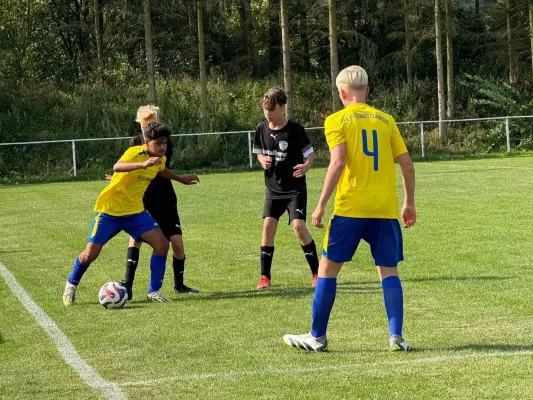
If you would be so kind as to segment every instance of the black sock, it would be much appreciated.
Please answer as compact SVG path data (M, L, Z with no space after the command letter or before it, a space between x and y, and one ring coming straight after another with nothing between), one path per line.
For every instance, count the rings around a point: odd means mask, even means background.
M318 274L319 263L317 254L316 247L314 240L313 239L310 243L304 246L301 246L313 275Z
M124 280L125 284L131 287L133 283L135 277L135 273L138 265L140 249L133 247L129 247L127 251L127 255L126 270Z
M184 258L180 260L173 256L173 261L174 281L174 285L175 289L179 289L179 288L183 287L184 277L184 272L185 256Z
M274 247L266 246L261 246L261 253L260 257L261 263L261 275L265 276L269 279L271 279L271 268L273 257L274 251Z

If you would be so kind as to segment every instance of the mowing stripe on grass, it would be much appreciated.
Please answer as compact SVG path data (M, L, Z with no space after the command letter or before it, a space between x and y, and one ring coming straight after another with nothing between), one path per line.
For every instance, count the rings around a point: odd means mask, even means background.
M73 368L78 374L84 382L88 384L91 388L102 391L107 398L115 400L121 400L126 398L115 383L106 381L98 374L96 370L92 367L83 359L79 355L72 344L67 337L54 322L33 300L29 295L17 281L13 274L8 270L6 266L0 263L0 274L12 292L37 322L45 331L50 338L56 345L58 350L65 362Z
M472 165L467 163L463 164L455 164L447 163L443 164L441 163L437 165L430 162L426 162L424 163L415 163L416 166L423 166L440 167L444 165L448 167L456 167L476 169L480 169L489 171L494 170L499 170L503 169L510 170L532 170L533 172L533 167L508 166L500 165L502 166L494 165Z
M437 363L462 360L495 358L500 357L533 356L533 351L527 351L505 352L497 352L481 354L467 354L451 356L441 356L422 358L415 358L403 360L387 361L368 363L328 365L312 367L270 368L255 370L212 373L183 374L150 380L116 383L122 387L133 387L158 385L166 382L179 381L184 381L208 379L229 380L235 380L255 375L278 374L288 374L311 373L323 371L328 371L339 370L343 371L361 368L362 372L370 367L378 367L389 366L394 367L399 365L412 364Z

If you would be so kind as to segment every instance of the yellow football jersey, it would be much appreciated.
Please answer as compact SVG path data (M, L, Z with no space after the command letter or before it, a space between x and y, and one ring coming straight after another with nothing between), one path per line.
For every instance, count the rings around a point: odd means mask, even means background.
M405 144L394 119L389 115L364 103L357 103L349 106L327 117L325 124L325 133L327 142L330 149L344 143L345 147L345 167L337 187L335 199L334 215L356 218L373 218L396 219L398 215L398 200L396 188L396 177L394 159L398 156L407 152Z
M145 169L139 169L128 172L115 172L111 181L100 194L96 201L94 211L108 214L114 216L121 216L139 213L144 210L143 199L144 194L149 184L159 172L165 170L166 157L162 156L160 165L153 165ZM142 162L148 160L150 157L144 145L131 147L123 154L119 161L134 162Z

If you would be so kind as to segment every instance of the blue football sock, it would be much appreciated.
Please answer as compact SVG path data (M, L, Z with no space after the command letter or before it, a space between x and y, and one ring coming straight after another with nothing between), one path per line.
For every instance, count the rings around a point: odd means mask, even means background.
M390 276L382 281L382 286L383 290L385 307L389 323L390 335L396 334L397 335L402 336L403 318L403 291L400 279L398 276Z
M326 334L327 327L331 311L335 300L336 294L337 278L326 278L318 277L317 284L313 301L312 318L312 327L311 334L315 337L320 337Z
M154 253L151 257L150 266L151 273L150 282L148 290L149 293L160 290L162 286L163 281L166 267L166 263L167 255L154 255Z
M74 285L78 285L84 274L87 270L89 268L90 264L81 264L78 257L77 257L75 261L71 275L67 278L68 282Z

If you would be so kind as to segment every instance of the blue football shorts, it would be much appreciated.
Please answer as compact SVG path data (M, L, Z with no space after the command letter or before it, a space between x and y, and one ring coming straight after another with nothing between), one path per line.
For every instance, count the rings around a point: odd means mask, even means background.
M356 251L361 239L367 242L370 246L372 255L376 266L389 267L396 267L400 261L404 260L403 251L403 241L401 229L398 220L394 219L360 218L353 218L334 216L329 222L325 236L323 246L323 256L334 262L341 263L347 262L351 260Z
M137 241L139 240L141 235L155 228L159 228L159 226L147 211L144 211L140 213L121 216L113 216L103 213L95 212L93 221L89 235L88 241L98 244L104 245L121 231L125 231L129 235Z

